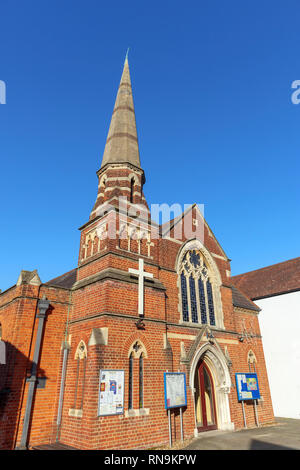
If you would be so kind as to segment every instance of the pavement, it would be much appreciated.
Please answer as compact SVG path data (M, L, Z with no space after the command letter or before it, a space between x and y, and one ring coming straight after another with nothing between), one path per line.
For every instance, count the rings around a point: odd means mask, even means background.
M203 433L184 449L188 450L293 450L300 449L300 419L279 418L275 418L275 424L261 427L236 431L214 431Z

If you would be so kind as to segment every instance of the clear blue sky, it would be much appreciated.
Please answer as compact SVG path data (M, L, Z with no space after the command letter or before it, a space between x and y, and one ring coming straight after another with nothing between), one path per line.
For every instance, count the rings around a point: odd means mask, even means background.
M129 57L133 87L142 164L146 174L145 193L149 203L204 203L206 219L232 262L232 273L236 274L300 256L299 183L300 106L291 103L291 83L300 78L300 8L299 1L181 1L141 1L11 0L1 3L0 56L0 79L7 84L7 105L0 105L1 205L1 257L0 288L4 290L15 283L21 269L37 269L43 282L74 268L77 263L79 244L79 226L86 222L96 197L97 187L96 171L99 167L127 47L131 47Z

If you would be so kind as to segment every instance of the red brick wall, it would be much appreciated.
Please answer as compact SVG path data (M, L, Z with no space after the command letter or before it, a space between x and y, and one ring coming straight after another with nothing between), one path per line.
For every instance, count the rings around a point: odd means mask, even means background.
M172 336L168 341L171 348L164 349L164 334L172 333L197 336L201 326L180 324L179 298L176 260L182 244L170 239L153 240L150 257L145 256L145 270L151 273L166 288L145 287L145 330L137 330L138 287L136 283L107 278L73 290L71 299L69 291L43 285L39 287L26 285L12 288L0 296L0 321L3 327L3 339L12 345L10 354L15 356L10 360L14 367L7 379L10 383L11 392L1 413L0 446L4 448L13 448L20 440L27 395L26 370L30 371L34 349L37 324L35 317L37 301L45 294L50 301L51 308L48 312L39 367L39 375L47 376L46 389L36 389L33 407L29 438L30 445L53 442L58 438L64 443L83 449L107 449L146 448L168 442L168 419L164 405L163 374L165 370L187 372L187 393L188 405L183 414L185 438L193 435L195 426L194 407L189 381L189 368L181 362L181 338ZM206 224L204 230L204 244L213 257L222 278L221 294L225 331L214 329L214 335L224 353L226 345L232 362L230 373L232 384L229 399L232 421L237 429L243 426L242 408L237 399L234 372L248 372L247 355L251 348L258 359L256 365L263 402L258 405L259 419L261 423L273 421L273 413L257 315L233 308L229 274L230 264ZM143 416L120 416L98 417L99 369L125 369L125 410L128 410L128 388L129 348L138 339L142 342L147 352L144 362L144 408L150 412ZM139 255L136 246L132 245L133 252L126 251L126 244L121 250L118 240L107 240L106 248L79 263L78 280L83 280L108 268L117 269L127 273L129 268L137 268ZM82 339L88 347L82 413L82 417L69 416L69 410L74 408L75 385L77 371L76 348ZM68 360L61 428L57 429L56 423L62 363L62 343L66 337L71 343ZM89 346L89 339L94 328L108 328L108 344ZM138 409L138 360L134 358L134 409ZM172 411L173 440L180 439L179 411ZM80 367L76 408L80 406L83 382L83 361ZM248 426L255 425L253 404L245 405ZM256 337L242 342L237 340L243 329L255 331ZM184 345L187 352L193 346L193 340L184 338ZM94 223L82 229L81 248L85 234ZM2 383L4 367L0 368ZM193 217L198 217L194 208ZM69 322L66 330L68 311Z
M167 413L164 407L163 372L167 370L189 372L180 360L180 340L176 338L168 339L172 349L164 349L163 337L166 331L183 334L196 335L200 329L179 325L180 318L176 266L176 258L181 245L171 240L156 240L151 253L153 258L145 258L145 270L154 274L166 288L166 292L145 287L145 331L136 330L138 292L137 285L114 280L101 281L75 291L73 295L74 305L70 327L72 338L72 346L69 357L61 437L62 442L82 448L100 449L111 448L145 448L168 442L168 424ZM229 278L226 271L230 271L230 264L214 238L209 233L209 229L205 226L205 245L209 251L219 256L214 258L222 279L221 295L226 333L214 331L215 339L222 339L221 346L224 352L224 341L228 340L227 349L232 361L230 373L233 386L229 398L232 420L237 428L243 427L241 406L237 400L234 372L248 371L247 356L249 349L253 350L257 358L257 370L264 402L258 406L259 422L269 422L273 420L272 408L260 338L256 338L256 344L239 342L237 338L241 330L241 318L245 318L246 327L250 328L249 317L255 327L255 331L259 336L259 329L256 315L234 312ZM125 411L128 407L128 374L129 366L128 355L130 346L136 339L140 339L147 349L148 357L145 361L144 398L144 407L150 409L149 415L131 417L119 416L97 417L100 369L125 369ZM88 343L92 328L109 327L108 345L88 346L87 375L82 413L82 417L69 417L69 410L73 405L76 371L75 351L81 339ZM96 273L105 266L120 269L127 273L128 268L137 268L137 254L119 252L115 245L111 243L110 254L92 259L80 269L80 279ZM193 435L195 426L194 409L191 391L188 387L188 406L183 412L185 438ZM179 411L172 411L173 439L180 438ZM138 394L138 362L135 358L134 367L135 387L133 408L137 408ZM246 405L247 426L255 425L253 405ZM192 343L185 339L185 345L188 350Z
M42 352L38 366L38 376L47 376L46 389L37 389L34 397L32 417L29 434L29 440L35 442L42 442L49 441L52 430L54 411L56 406L57 384L59 369L60 346L63 338L69 295L68 291L27 285L22 285L11 289L1 295L0 314L0 319L3 329L3 339L7 344L8 351L7 364L0 366L0 378L2 386L10 388L10 392L7 397L0 412L0 448L13 448L19 443L22 432L24 415L27 398L27 388L26 377L30 375L35 344L38 321L35 317L38 299L45 294L50 301L51 308L48 313L45 323L41 349Z

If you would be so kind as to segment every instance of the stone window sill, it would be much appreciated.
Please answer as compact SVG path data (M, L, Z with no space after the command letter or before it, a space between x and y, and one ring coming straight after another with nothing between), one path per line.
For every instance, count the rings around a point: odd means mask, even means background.
M82 409L69 409L69 416L74 417L81 418L82 416Z
M180 320L179 323L181 325L189 327L199 328L208 327L209 329L218 331L221 330L225 330L225 326L211 325L207 323L205 324L192 322L188 321Z

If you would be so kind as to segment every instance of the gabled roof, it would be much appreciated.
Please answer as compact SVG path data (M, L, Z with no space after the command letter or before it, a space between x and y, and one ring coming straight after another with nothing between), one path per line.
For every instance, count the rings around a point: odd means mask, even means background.
M178 224L191 210L195 208L198 212L203 220L205 225L216 242L222 253L224 257L228 260L229 260L221 245L219 243L208 224L205 219L197 204L195 203L190 206L181 214L173 219L165 223L160 226L160 231L162 236L166 236L169 231L170 233L174 226Z
M300 290L300 257L269 266L232 277L232 282L253 300L269 297Z
M71 289L75 282L76 282L77 272L77 268L74 269L45 283L45 285L49 285L55 287L59 287L67 289Z
M17 282L17 286L24 284L37 285L39 286L41 284L41 280L38 274L37 270L30 271L26 270L22 270L20 274Z

